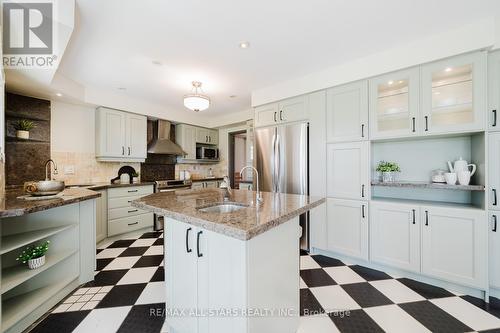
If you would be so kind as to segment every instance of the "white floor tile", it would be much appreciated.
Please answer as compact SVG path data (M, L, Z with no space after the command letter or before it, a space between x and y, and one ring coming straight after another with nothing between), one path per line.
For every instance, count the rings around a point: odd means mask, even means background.
M86 295L82 295L78 300L78 302L86 302L90 300L92 298L93 294L84 294Z
M85 310L91 310L95 308L99 302L100 301L90 301L86 303L85 304L81 309L82 311Z
M156 271L158 267L145 267L143 268L133 268L128 271L119 281L116 285L130 284L141 283L145 283L149 282Z
M345 310L349 310L360 309L361 307L356 303L354 299L349 296L341 287L337 285L327 286L322 287L310 288L311 291L319 302L325 311L330 312Z
M62 302L64 303L73 303L77 301L80 297L81 296L71 296L69 297Z
M383 280L368 282L373 286L381 292L392 301L395 303L401 303L419 301L425 300L426 299L404 285L400 282L396 280L388 280Z
M143 239L138 239L133 243L129 246L132 247L139 247L152 246L152 244L157 240L154 238L147 238Z
M156 246L152 246L143 254L144 256L153 255L162 255L164 254L163 251L164 250L162 245L158 245Z
M403 332L407 333L414 332L430 332L428 329L402 309L395 305L385 305L387 306L382 306L366 308L364 310L386 333L399 333Z
M477 331L496 328L500 328L500 319L484 311L472 304L458 297L448 297L446 298L434 299L430 301L471 328Z
M131 256L129 257L119 257L110 262L108 265L103 268L103 271L109 270L113 270L128 269L132 268L135 263L140 259L140 256Z
M103 287L92 287L91 289L90 287L86 294L94 294L99 292L102 288Z
M321 268L321 266L309 256L301 256L300 259L300 270L309 269Z
M64 303L66 304L61 304L52 311L52 313L59 313L64 312L73 304L69 303Z
M81 288L79 289L72 294L74 295L81 295L86 293L90 288Z
M300 317L299 323L299 327L297 333L335 333L339 331L330 318L325 315L320 316L304 316Z
M103 299L106 295L106 293L98 293L94 295L93 295L91 299L91 301L99 301Z
M110 291L113 287L114 286L105 286L101 288L100 291L102 293L106 293Z
M337 267L329 267L323 268L334 280L338 284L348 284L353 283L366 282L366 280L364 279L351 269L346 266L341 266Z
M116 332L122 323L132 306L127 306L125 307L116 307L99 309L95 309L90 312L85 318L76 328L72 333L86 333L90 332L95 333L101 333Z
M113 240L107 239L109 240L105 240L99 243L96 248L99 249L104 249L110 245L115 241Z
M165 303L166 290L164 282L151 282L153 283L148 283L143 291L135 303L136 304L144 304L161 303Z
M77 302L79 303L75 303L70 306L67 310L67 312L72 311L78 311L82 308L85 303L86 302Z
M109 249L105 249L98 253L96 256L97 259L111 258L115 258L119 256L126 248L111 248Z
M303 289L308 288L306 284L303 280L304 279L300 278L300 283L299 281L300 289Z

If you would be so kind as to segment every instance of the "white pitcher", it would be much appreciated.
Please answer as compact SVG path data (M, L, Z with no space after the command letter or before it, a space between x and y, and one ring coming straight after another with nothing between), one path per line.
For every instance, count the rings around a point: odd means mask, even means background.
M460 157L459 159L454 162L453 167L450 161L448 161L448 166L450 170L450 172L454 172L458 174L463 171L469 171L471 172L470 176L472 176L476 171L476 165L474 164L468 164L468 162ZM472 167L472 170L469 170L469 167Z

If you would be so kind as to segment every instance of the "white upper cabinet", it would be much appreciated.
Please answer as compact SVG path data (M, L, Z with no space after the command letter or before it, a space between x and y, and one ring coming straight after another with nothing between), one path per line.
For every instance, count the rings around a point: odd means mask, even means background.
M307 96L300 96L281 101L277 103L273 103L257 107L255 109L254 121L255 127L261 127L275 125L282 123L293 122L308 119L307 106Z
M370 198L370 176L369 153L370 143L365 141L360 142L329 144L327 146L327 196L335 198L367 200Z
M326 115L327 127L327 142L359 141L368 139L368 82L365 80L329 89L327 92L327 111Z
M192 160L196 159L196 146L197 128L193 126L184 124L179 124L175 126L176 133L176 143L182 147L183 151L188 154L182 158L186 159L192 159Z
M421 106L423 134L437 134L479 130L483 130L485 126L486 94L486 52L477 52L470 54L462 55L421 66Z
M254 121L255 127L260 127L272 125L278 123L278 114L279 112L278 103L274 103L256 107L255 110Z
M420 272L420 211L418 207L413 205L372 201L370 205L370 257L371 261L403 269L409 271Z
M499 51L489 54L488 63L488 85L489 89L488 96L489 101L488 118L488 125L490 130L499 131L500 129L500 121L499 117L500 107L500 51Z
M216 130L212 130L210 129L197 127L196 130L196 142L199 143L205 144L216 145L218 144L218 131Z
M481 210L449 208L451 207L421 206L422 252L422 273L433 277L442 279L468 286L483 288L487 287L487 265L488 251L486 219L485 211Z
M493 210L490 214L489 229L489 257L490 286L497 289L500 289L500 231L498 223L500 218L500 212L493 212Z
M410 136L418 134L419 120L418 121L419 97L419 67L408 69L376 77L369 81L370 111L370 137L373 139Z
M147 156L147 118L143 116L101 107L96 110L96 156L98 160L103 161L143 162Z
M488 146L489 152L488 156L489 158L488 162L489 166L488 168L489 172L489 209L496 210L500 211L500 149L500 133L491 133L488 137Z

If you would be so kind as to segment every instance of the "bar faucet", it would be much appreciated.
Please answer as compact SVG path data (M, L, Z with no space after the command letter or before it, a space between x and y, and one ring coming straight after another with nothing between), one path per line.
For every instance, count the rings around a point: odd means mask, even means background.
M52 180L52 173L50 169L50 163L52 163L54 168L53 174L56 175L58 174L57 168L57 164L51 159L50 159L45 163L46 179L44 180L48 181Z
M240 174L241 178L243 175L243 171L248 168L250 168L255 172L256 176L256 199L257 203L262 203L263 201L262 195L259 188L259 175L258 171L255 167L251 166L246 166L241 169Z

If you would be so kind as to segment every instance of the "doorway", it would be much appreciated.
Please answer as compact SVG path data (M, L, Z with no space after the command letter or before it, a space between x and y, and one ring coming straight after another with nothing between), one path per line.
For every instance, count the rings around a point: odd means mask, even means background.
M247 131L243 130L244 131L233 132L229 133L229 163L228 170L230 181L232 188L239 189L242 178L240 175L240 171L244 166L248 165L249 161L247 157Z

